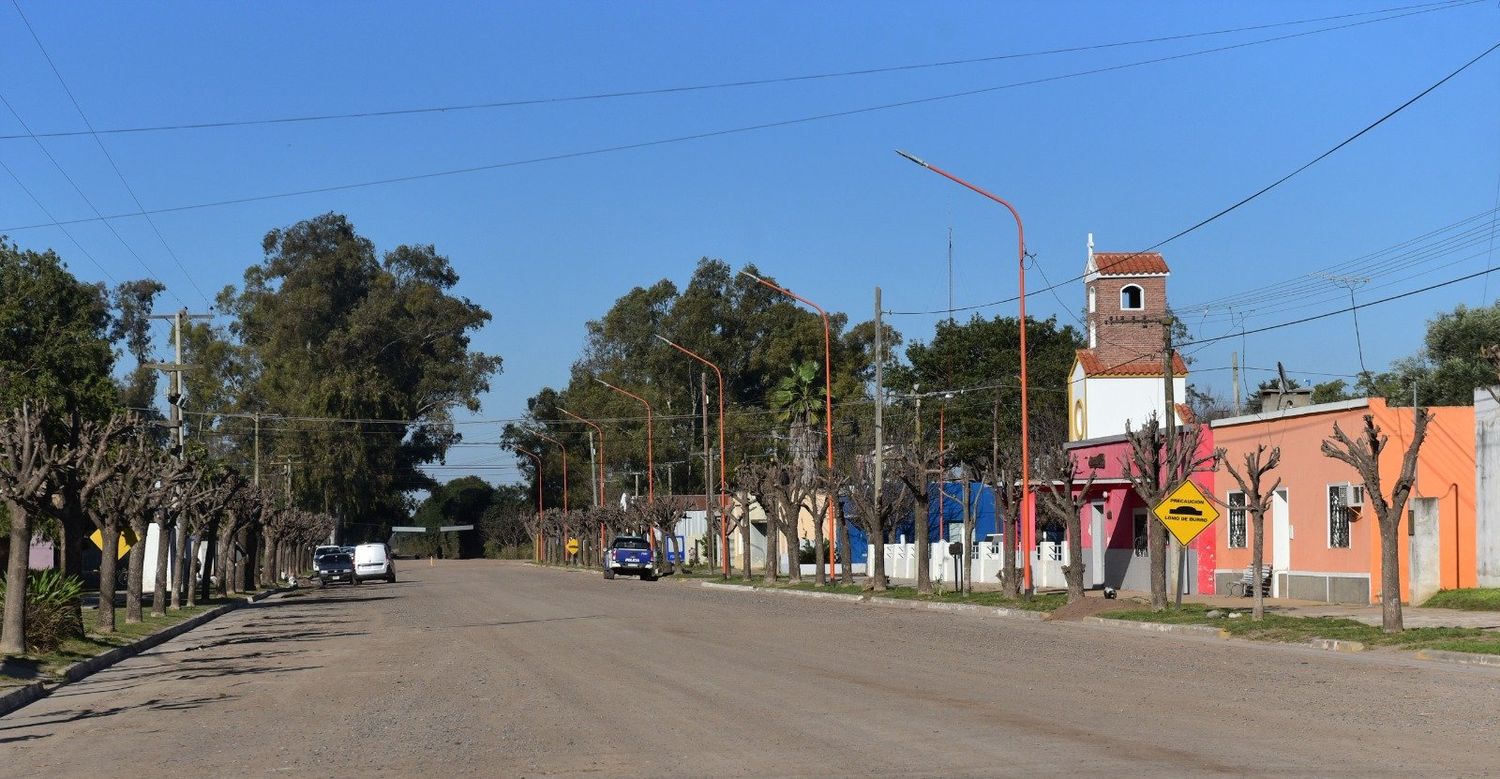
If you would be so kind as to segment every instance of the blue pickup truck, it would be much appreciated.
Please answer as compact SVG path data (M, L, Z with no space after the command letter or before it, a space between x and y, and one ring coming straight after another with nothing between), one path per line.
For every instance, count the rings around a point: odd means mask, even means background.
M604 561L604 579L613 579L618 575L637 575L644 581L654 581L658 578L650 545L646 538L638 536L619 536L614 539L606 553Z

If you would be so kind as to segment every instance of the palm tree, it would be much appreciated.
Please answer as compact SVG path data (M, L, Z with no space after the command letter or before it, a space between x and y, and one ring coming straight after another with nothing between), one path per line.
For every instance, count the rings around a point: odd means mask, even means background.
M769 398L777 421L788 424L792 460L801 467L804 479L811 480L817 448L813 438L815 426L820 419L824 404L824 389L818 381L821 365L815 361L808 361L793 366L791 373L779 381Z

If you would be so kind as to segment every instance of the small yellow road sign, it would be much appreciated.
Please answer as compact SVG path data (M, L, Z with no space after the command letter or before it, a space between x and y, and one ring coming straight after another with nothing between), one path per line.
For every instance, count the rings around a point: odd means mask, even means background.
M1153 508L1154 513L1181 544L1187 545L1219 517L1219 512L1194 482L1186 479Z
M128 528L122 528L117 539L117 559L124 558L131 547L136 543L137 539L132 530ZM89 538L96 547L103 550L103 542L102 531L96 530Z
M566 549L569 554L576 554L578 551L580 546L579 541L575 538L570 538L566 543Z

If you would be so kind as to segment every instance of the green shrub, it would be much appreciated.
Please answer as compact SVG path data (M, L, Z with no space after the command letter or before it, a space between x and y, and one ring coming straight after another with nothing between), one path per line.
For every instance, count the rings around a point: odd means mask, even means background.
M64 575L60 570L30 571L27 580L26 607L25 611L26 631L25 642L30 653L44 653L54 651L64 641L71 638L82 638L84 634L80 602L83 586L80 579ZM7 583L0 579L0 608L7 594Z

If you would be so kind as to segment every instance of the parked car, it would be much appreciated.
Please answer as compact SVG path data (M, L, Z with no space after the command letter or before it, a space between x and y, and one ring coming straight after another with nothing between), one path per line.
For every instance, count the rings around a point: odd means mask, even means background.
M604 579L612 579L621 574L639 576L642 581L654 581L658 579L649 542L645 538L638 536L617 536L611 544L605 556L604 565Z
M353 557L353 583L357 585L363 581L375 579L384 579L388 584L396 581L394 567L388 547L382 543L365 543L355 547Z
M317 559L315 575L323 586L335 582L354 583L354 565L352 556L343 552L331 552Z
M323 556L331 553L346 552L351 551L347 548L334 545L319 545L313 551L312 556L315 566L318 559Z

